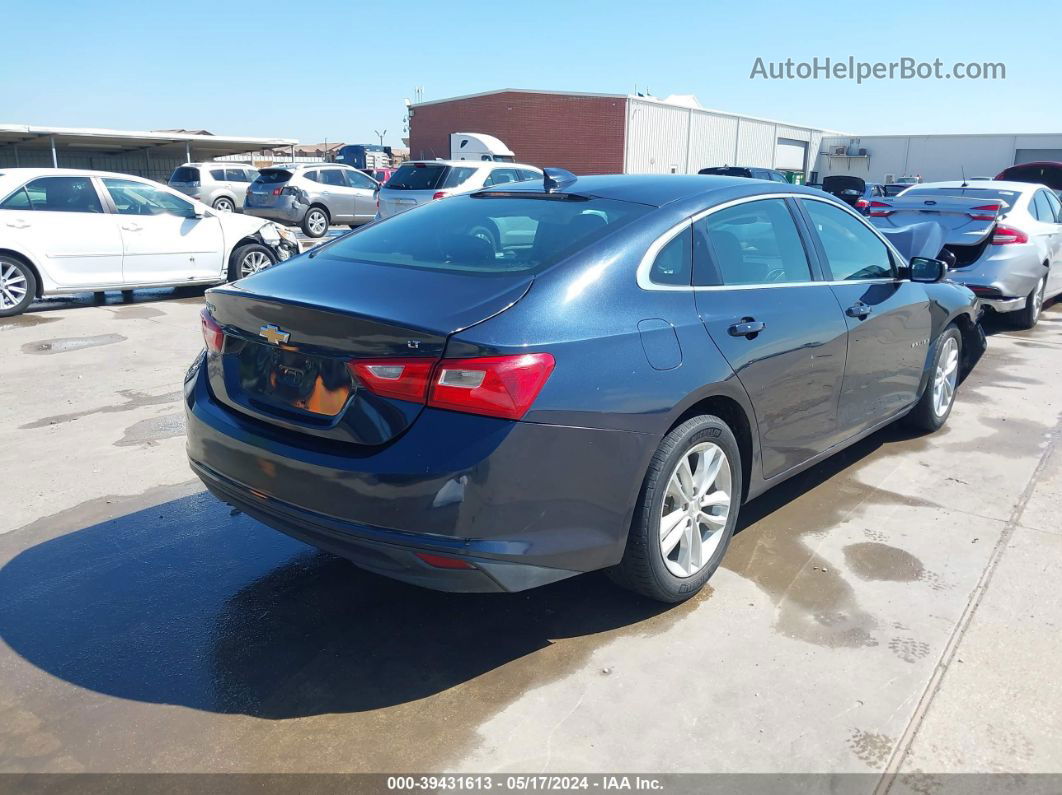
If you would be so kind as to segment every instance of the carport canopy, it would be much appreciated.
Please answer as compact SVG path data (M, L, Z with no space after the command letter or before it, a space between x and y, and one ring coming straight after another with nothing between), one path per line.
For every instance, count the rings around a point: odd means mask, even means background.
M165 131L129 131L106 129L50 127L19 124L0 124L0 150L13 154L16 161L20 152L40 154L42 150L50 153L52 165L63 166L63 152L82 154L89 151L118 155L149 152L165 157L189 160L210 160L226 156L294 146L299 142L295 139L279 138L235 137L196 133Z

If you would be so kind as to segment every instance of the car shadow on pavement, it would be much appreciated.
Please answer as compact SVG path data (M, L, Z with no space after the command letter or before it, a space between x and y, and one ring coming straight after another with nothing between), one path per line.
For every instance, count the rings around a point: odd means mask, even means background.
M0 637L14 652L48 674L82 688L125 699L275 719L370 710L411 702L441 692L565 639L635 627L634 631L656 631L658 622L636 627L658 615L663 623L684 613L618 589L599 572L518 594L461 595L429 591L370 574L273 531L201 493L60 535L16 554L0 569ZM574 666L605 639L592 638L570 662ZM19 532L0 540L0 555ZM11 681L15 691L31 687L28 682ZM0 671L11 668L0 649Z

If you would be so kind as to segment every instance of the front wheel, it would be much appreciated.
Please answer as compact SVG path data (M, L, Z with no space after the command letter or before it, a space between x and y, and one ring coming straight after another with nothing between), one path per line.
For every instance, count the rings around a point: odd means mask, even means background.
M962 344L961 336L956 326L948 326L938 340L928 382L919 401L908 416L909 425L924 431L934 432L944 425L952 409L960 371Z
M620 585L659 601L675 603L688 599L700 590L719 566L736 526L742 491L742 472L740 451L732 431L721 419L706 414L686 421L666 435L653 457L640 494L623 559L609 574Z
M277 259L273 252L267 247L261 244L251 243L239 247L235 250L230 261L229 270L229 280L232 281L249 276L276 263Z
M36 293L36 279L32 270L19 260L11 257L0 256L0 317L6 317L21 314L32 302Z
M310 208L305 215L301 224L301 228L306 235L312 238L320 238L327 232L329 225L329 217L327 212L324 208L315 206Z

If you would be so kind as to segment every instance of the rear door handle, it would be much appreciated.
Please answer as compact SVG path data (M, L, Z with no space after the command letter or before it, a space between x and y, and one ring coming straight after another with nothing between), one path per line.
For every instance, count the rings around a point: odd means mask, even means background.
M743 337L750 338L763 331L766 326L764 322L756 321L750 317L741 322L731 325L728 329L728 334L735 337Z
M12 228L19 229L23 229L27 228L31 226L31 224L21 219L15 219L14 221L10 221L6 223L7 226Z
M130 222L121 226L122 229L128 231L141 231L142 227L135 223Z
M864 318L871 314L873 308L863 303L859 302L846 309L846 314L851 317L856 318Z

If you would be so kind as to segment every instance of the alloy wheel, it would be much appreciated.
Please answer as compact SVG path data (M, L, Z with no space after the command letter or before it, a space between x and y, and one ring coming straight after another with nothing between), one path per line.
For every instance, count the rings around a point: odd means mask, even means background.
M307 224L311 231L316 235L323 235L327 228L327 220L323 212L314 209L310 214Z
M27 293L28 285L26 275L17 264L10 262L0 262L0 310L6 310L13 309L23 301Z
M934 375L933 392L933 405L934 411L938 417L944 416L952 402L957 381L959 358L959 347L955 337L949 337L945 341L937 360L937 364Z
M230 200L222 198L216 201L213 207L220 212L224 212L226 213L234 211L234 205Z
M243 258L240 264L240 277L242 278L251 275L269 266L273 263L266 254L261 251L254 250L246 254Z
M730 511L732 481L728 459L720 447L710 442L702 442L692 447L684 453L669 478L660 518L660 548L665 565L674 576L685 578L694 575L706 565L719 547Z

